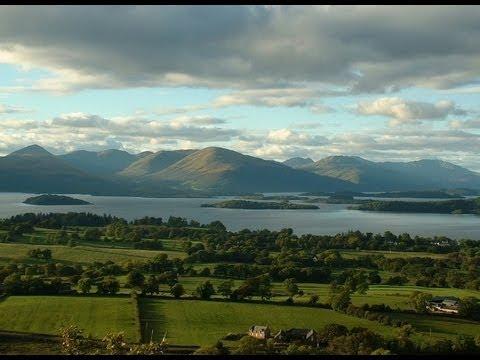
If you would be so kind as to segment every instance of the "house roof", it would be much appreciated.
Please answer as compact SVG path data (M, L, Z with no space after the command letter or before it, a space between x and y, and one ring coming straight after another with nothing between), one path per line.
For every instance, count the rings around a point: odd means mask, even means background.
M310 329L290 328L292 329L285 330L281 330L275 335L278 336L282 335L284 336L296 338L306 338L311 336L316 333L314 329Z
M459 300L458 298L451 296L435 296L429 301L431 302L435 302L439 303L443 302L448 301L458 302Z
M269 329L268 326L262 326L255 325L251 326L249 330L252 331L265 331Z

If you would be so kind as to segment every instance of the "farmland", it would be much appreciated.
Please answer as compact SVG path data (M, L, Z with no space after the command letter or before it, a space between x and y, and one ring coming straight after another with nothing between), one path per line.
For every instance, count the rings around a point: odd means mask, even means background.
M12 296L0 302L0 330L57 335L61 326L73 324L84 330L85 335L90 335L95 338L101 338L108 332L115 332L124 331L127 339L131 341L137 341L139 332L134 314L134 309L131 298L125 297L95 297L41 296Z
M182 300L159 300L150 298L140 300L140 308L142 329L148 338L152 333L155 339L160 339L166 332L170 343L186 345L196 344L203 345L210 345L229 333L246 332L251 325L268 325L275 329L295 327L320 328L329 323L340 323L348 327L361 326L387 334L393 334L393 329L365 319L360 319L325 309L264 304L255 304L208 301Z
M245 342L237 339L252 325L267 325L274 331L296 328L316 329L320 340L325 326L332 323L347 326L347 336L369 336L367 329L382 336L369 352L382 348L405 354L413 350L427 352L441 340L452 340L450 350L459 348L460 335L475 337L480 331L476 308L480 294L476 267L479 262L477 244L403 236L353 233L339 234L334 237L323 236L298 238L286 229L279 232L261 231L227 232L221 223L188 225L183 219L171 220L172 225L158 225L158 218L142 219L143 223L116 222L105 226L94 225L106 219L93 215L70 215L66 218L56 214L38 216L45 227L31 226L40 220L30 216L4 223L0 236L0 296L0 334L10 338L0 352L15 352L13 335L45 337L58 334L60 327L73 324L84 330L86 336L99 340L109 333L124 332L130 347L137 341L161 340L166 333L168 343L174 351L193 351L199 346L211 346L228 334L237 334L236 340L224 340L226 346L234 352ZM458 298L458 316L430 314L429 301L417 302L417 298L428 299L430 295ZM343 340L329 348L330 340L323 338L322 351L340 354ZM58 352L58 343L50 349L46 341L37 350L43 353ZM30 349L38 338L24 340L19 348ZM279 348L267 350L278 354L284 343L278 343ZM64 224L65 221L82 222L82 226ZM139 307L134 306L136 297L129 296L134 292L138 295ZM397 346L395 340L409 338ZM350 348L345 353L359 352ZM92 342L101 347L103 342Z
M464 289L444 288L431 288L407 285L403 286L375 285L371 285L365 294L353 294L352 301L355 305L370 304L385 304L391 306L392 308L411 309L411 307L408 303L408 298L413 291L418 291L430 293L435 296L452 296L461 297L472 296L480 298L480 291ZM298 283L299 288L304 291L304 295L295 297L296 302L303 303L307 302L311 295L318 295L321 302L325 302L329 294L329 284L305 283ZM202 277L182 277L180 280L188 293L193 293L198 285L205 281L209 280L215 286L217 286L226 279ZM286 300L288 296L285 290L284 284L277 282L272 282L272 291L275 296L271 299L278 302ZM233 281L236 287L243 282L240 279Z
M54 260L63 263L91 263L96 261L103 262L107 261L120 262L131 260L143 261L152 258L160 253L166 253L170 257L184 257L184 253L176 251L158 251L131 249L111 248L100 246L87 246L83 245L72 247L61 245L47 245L19 244L15 243L11 244L0 243L0 262L7 262L12 260L17 262L26 260L27 254L29 250L37 248L48 248L52 250Z

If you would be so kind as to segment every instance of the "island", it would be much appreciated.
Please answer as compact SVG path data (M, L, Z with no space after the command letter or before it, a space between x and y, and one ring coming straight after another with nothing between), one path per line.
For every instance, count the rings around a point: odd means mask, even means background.
M350 207L350 209L369 211L398 212L411 213L432 213L455 214L480 214L480 198L476 198L474 199L448 200L446 201L429 201L425 202L407 201L367 201L355 207Z
M315 205L303 204L294 204L287 201L281 202L260 202L256 201L236 200L228 200L220 202L208 204L202 204L201 207L229 208L232 209L249 209L262 210L269 209L292 210L296 210L305 209L312 210L319 209L319 207Z
M32 205L92 205L89 202L82 200L74 198L68 196L60 195L46 194L28 198L22 203Z
M363 192L347 191L330 193L326 192L310 192L302 193L301 196L328 196L332 199L350 198L357 197L362 198L366 197L373 198L424 198L431 199L435 198L442 199L446 199L463 198L465 194L472 195L470 194L477 195L474 193L465 191L465 192L453 190L421 190L417 191L402 191L380 192L375 193Z
M267 200L282 201L298 200L302 201L309 200L309 198L305 196L287 195L272 195L268 196L261 194L250 194L252 195L247 195L241 196L242 199L251 200Z

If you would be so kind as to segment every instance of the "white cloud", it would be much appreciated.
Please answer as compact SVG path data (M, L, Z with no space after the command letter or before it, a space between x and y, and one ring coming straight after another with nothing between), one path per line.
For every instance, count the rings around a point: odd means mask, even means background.
M23 113L30 112L32 111L21 107L9 106L1 104L0 105L0 115L6 114Z
M281 106L288 107L303 107L312 105L312 98L318 96L316 91L304 88L272 88L270 89L265 89L247 90L230 93L219 97L213 101L213 106L217 107L221 107L239 105L251 105L273 107L277 107Z
M105 127L109 125L109 120L108 120L96 115L86 114L79 112L75 113L63 114L51 120L50 123L54 126L60 126L78 128L96 128Z
M33 143L37 143L60 152L74 150L79 148L92 150L109 148L110 147L128 149L135 151L152 150L149 146L170 147L191 142L196 144L228 142L242 134L241 130L220 127L218 126L227 123L224 119L206 116L188 117L184 116L166 120L155 120L144 117L130 116L116 117L109 119L96 115L78 112L74 113L62 114L57 117L43 121L11 119L0 120L0 141L5 142L0 148L2 153Z
M362 102L358 104L355 110L358 114L367 116L376 115L385 116L392 119L391 125L396 125L430 119L444 119L449 115L466 115L466 111L457 107L453 101L443 100L436 103L431 103L407 100L397 97L384 97L370 102Z
M457 120L452 120L449 124L452 129L480 129L480 119L471 119L469 120L463 120L465 121Z

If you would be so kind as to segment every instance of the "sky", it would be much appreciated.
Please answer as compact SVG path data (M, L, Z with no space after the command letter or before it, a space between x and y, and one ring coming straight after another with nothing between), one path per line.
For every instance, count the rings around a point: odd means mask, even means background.
M56 154L82 149L99 151L112 148L135 152L222 146L254 156L281 161L294 156L309 157L316 160L333 155L353 155L376 161L408 161L428 158L443 159L480 172L480 8L475 6L101 6L0 6L0 156L35 142Z

